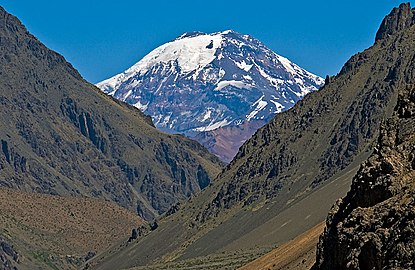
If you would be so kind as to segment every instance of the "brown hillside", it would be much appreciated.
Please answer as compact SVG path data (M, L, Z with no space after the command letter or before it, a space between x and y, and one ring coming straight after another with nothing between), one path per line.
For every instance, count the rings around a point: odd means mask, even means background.
M0 188L0 236L9 242L19 254L19 263L15 263L18 269L31 269L36 266L61 269L66 268L77 269L85 262L85 258L89 252L99 253L120 242L126 242L131 233L132 229L137 227L143 222L137 215L109 202L104 202L96 199L78 198L71 198L22 192L9 189Z
M295 270L301 270L310 269L315 262L316 246L319 236L323 232L324 226L324 221L311 229L285 244L284 244L261 257L238 269L241 270L261 270L265 269L270 270L282 270L286 269Z

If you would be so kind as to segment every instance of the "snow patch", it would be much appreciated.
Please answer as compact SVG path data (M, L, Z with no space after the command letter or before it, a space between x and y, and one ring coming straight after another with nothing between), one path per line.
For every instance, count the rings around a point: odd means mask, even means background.
M263 100L264 96L264 95L256 101L252 106L252 107L256 106L256 107L250 114L246 116L247 121L249 121L254 117L262 110L266 107L268 103L267 102Z
M285 108L285 106L274 100L270 100L270 102L272 102L275 106L275 107L274 113L276 114L277 113L281 113Z
M286 58L279 55L277 55L277 58L279 62L283 65L286 70L292 74L296 74L296 71L293 66L294 66L293 63Z
M159 125L163 127L167 126L167 125L169 122L172 115L172 112L169 113L169 114L164 117L163 122L160 122Z
M251 64L252 65L248 65L244 60L241 62L235 62L235 63L239 69L240 67L240 69L245 71L247 72L251 69L253 65Z
M132 94L132 90L130 90L121 98L124 100L125 100Z
M243 82L234 80L229 80L231 81L223 81L219 82L214 90L218 90L219 91L223 89L225 87L230 85L240 89L252 89L252 86Z
M207 121L211 116L212 112L210 108L203 116L201 120L199 121L203 122Z
M218 122L211 123L207 126L193 129L195 131L199 131L199 132L215 130L215 129L229 125L232 122L230 122L226 119L223 120Z
M139 101L138 101L134 104L132 105L137 108L141 111L143 112L147 110L149 103L149 101L147 104L143 104Z
M252 77L248 75L243 75L243 78L246 80L253 81Z
M221 46L223 39L222 33L214 33L212 34L200 35L188 37L184 37L165 44L160 46L151 52L133 66L122 73L101 82L96 85L103 90L117 89L121 84L121 83L138 74L144 74L159 63L163 63L176 62L180 68L182 73L187 73L194 71L201 70L215 59L216 50Z

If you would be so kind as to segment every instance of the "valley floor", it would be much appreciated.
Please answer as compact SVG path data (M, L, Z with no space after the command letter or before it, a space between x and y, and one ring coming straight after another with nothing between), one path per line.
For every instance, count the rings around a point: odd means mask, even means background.
M278 247L265 255L251 262L240 269L241 270L257 270L261 269L278 270L288 269L293 270L297 270L310 269L313 265L315 261L316 246L319 238L324 229L325 223L322 222L306 232L300 235L291 241Z
M290 241L268 252L264 249L259 249L229 252L224 252L203 257L199 257L176 262L157 264L146 266L132 268L129 270L139 270L150 269L148 270L165 269L196 270L238 269L241 270L301 270L309 269L314 265L316 254L316 247L319 237L324 229L325 223L322 222L314 227Z

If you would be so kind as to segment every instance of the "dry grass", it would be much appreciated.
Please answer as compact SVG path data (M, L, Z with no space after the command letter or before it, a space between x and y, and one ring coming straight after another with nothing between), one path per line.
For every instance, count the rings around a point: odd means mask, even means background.
M18 251L23 254L23 259L29 264L30 260L46 256L54 266L62 266L62 258L82 258L90 251L101 252L118 242L128 238L132 229L138 226L142 222L138 216L111 203L93 199L54 196L28 193L7 189L0 188L0 234L9 239L15 246Z
M251 262L240 269L241 270L271 269L274 270L290 269L295 270L306 269L310 269L315 261L315 253L319 235L323 232L325 224L324 221L306 232L300 235L288 243L284 244L261 257Z

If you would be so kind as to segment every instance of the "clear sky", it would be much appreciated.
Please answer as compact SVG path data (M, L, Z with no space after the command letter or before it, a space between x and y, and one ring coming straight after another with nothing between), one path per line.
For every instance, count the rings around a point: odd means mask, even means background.
M386 0L351 0L345 1L319 0L275 1L255 0L250 1L240 0L157 0L120 0L116 1L98 0L73 0L69 1L31 0L0 0L0 4L9 12L18 17L34 35L49 47L62 54L74 65L87 80L95 83L121 72L139 60L153 49L162 44L175 38L185 32L191 31L214 32L232 29L244 34L249 34L260 40L277 53L288 58L302 67L321 76L336 74L349 57L373 44L375 34L384 16L388 14L394 6L398 6L402 1Z

